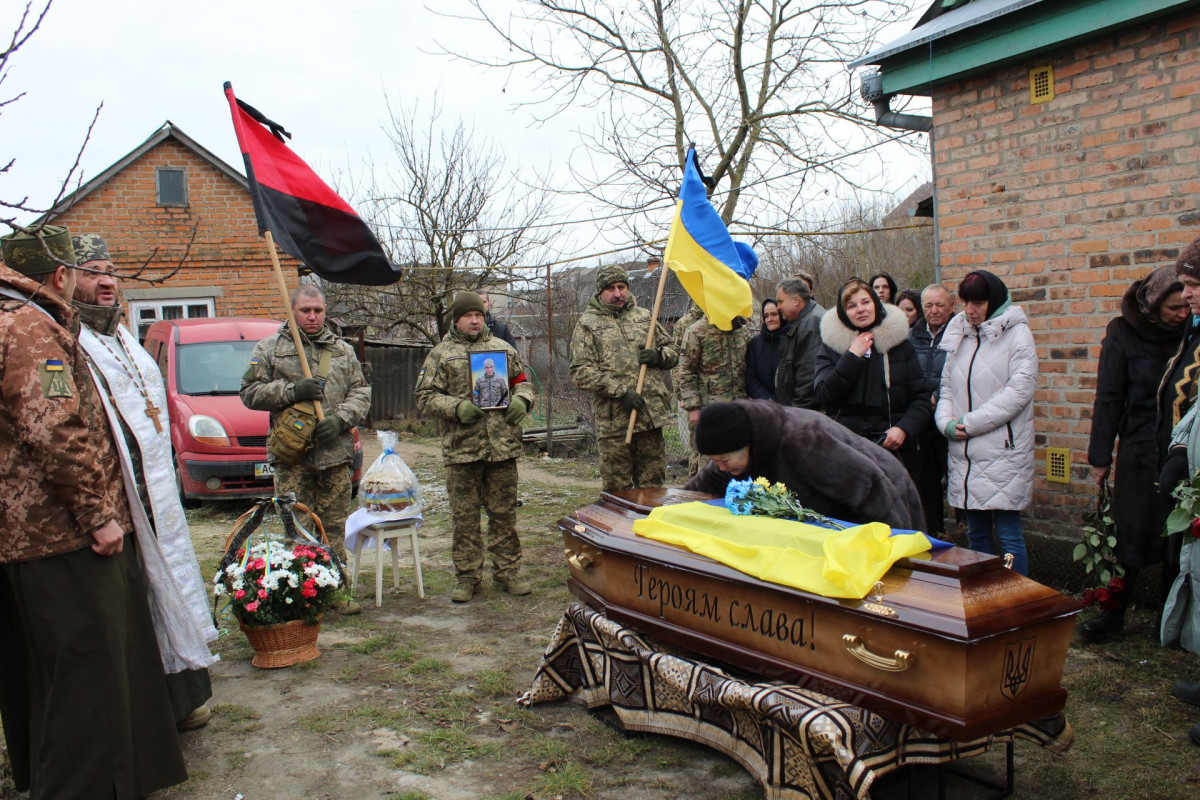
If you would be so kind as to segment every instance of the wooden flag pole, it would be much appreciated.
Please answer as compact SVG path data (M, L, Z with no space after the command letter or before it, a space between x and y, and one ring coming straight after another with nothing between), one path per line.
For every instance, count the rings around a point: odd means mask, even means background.
M311 378L312 374L306 351L304 348L299 329L296 323L289 299L289 295L276 250L274 239L270 230L266 230L264 234L269 255L281 294L281 301L301 367L302 373L305 378ZM312 401L318 420L325 419L320 401Z
M654 346L658 318L662 299L669 270L668 264L664 258L660 265L661 274L655 297L650 324L644 348L650 348ZM636 421L637 409L631 410L625 443L631 444ZM648 364L642 364L639 373L636 389L639 395L642 393L648 368Z

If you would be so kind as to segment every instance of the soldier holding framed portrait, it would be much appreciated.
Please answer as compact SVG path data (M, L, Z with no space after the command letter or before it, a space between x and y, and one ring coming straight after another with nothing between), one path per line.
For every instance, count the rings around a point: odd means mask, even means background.
M494 584L517 596L531 593L531 584L520 578L521 548L516 528L517 489L518 479L516 459L522 452L522 423L536 400L536 390L526 378L524 366L516 349L491 334L486 325L482 300L474 292L458 292L451 305L452 328L428 355L417 381L415 396L418 409L439 419L453 525L453 558L457 581L451 600L459 604L470 601L482 582L484 540L481 528L480 505L488 515L487 550L491 557Z

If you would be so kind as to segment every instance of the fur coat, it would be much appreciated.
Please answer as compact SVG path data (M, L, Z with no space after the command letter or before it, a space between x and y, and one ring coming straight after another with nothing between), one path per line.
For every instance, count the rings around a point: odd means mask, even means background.
M897 528L924 530L924 517L917 489L901 463L886 450L853 433L819 412L791 407L764 400L738 401L749 417L752 434L747 472L740 479L763 477L786 484L804 506L831 517L857 523L880 521ZM721 471L715 462L708 462L684 488L722 496L732 476Z
M908 338L909 328L903 312L896 306L884 305L885 312L882 322L873 329L875 340L868 357L858 357L848 349L860 332L845 324L837 313L828 313L822 319L820 329L823 344L817 354L814 387L818 402L828 415L861 436L877 441L889 427L900 427L907 434L903 450L914 450L917 445L917 438L928 426L932 417L931 393L915 349Z

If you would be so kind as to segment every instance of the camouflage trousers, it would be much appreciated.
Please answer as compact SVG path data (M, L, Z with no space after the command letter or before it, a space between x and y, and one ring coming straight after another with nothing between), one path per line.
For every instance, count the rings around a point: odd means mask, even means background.
M688 461L689 477L693 477L710 461L709 457L699 453L696 447L695 436L695 427L691 425L689 436L689 457Z
M484 541L481 529L481 508L488 515L487 550L491 557L495 579L503 581L515 580L521 567L521 546L516 527L516 504L518 497L518 469L514 458L496 462L483 461L446 465L446 480L453 525L452 554L457 577L479 580L483 564Z
M625 445L625 435L597 439L600 457L600 468L604 491L646 487L662 487L665 483L665 445L662 428L634 433L631 444Z
M350 465L344 464L320 470L304 465L286 466L276 461L274 479L276 495L294 493L298 501L306 506L320 519L331 547L345 564L346 554L344 546L346 520L350 513L352 486ZM318 532L310 531L316 537Z

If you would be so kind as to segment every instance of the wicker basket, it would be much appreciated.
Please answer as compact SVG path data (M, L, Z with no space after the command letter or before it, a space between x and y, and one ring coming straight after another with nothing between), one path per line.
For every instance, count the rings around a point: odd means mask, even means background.
M321 654L316 644L320 630L320 620L315 624L309 624L302 620L295 620L286 623L261 626L249 626L241 623L241 628L255 651L255 655L251 662L253 666L261 668L280 668L315 659Z
M251 644L256 654L251 662L253 666L263 668L280 668L315 659L320 655L317 643L320 627L320 617L315 624L309 624L302 620L295 620L284 623L270 625L250 626L239 620L241 629ZM319 518L305 505L295 501L294 507L309 515L316 527L324 544L329 544L324 528ZM229 551L235 536L242 524L256 509L251 508L236 521L225 543L225 553Z

